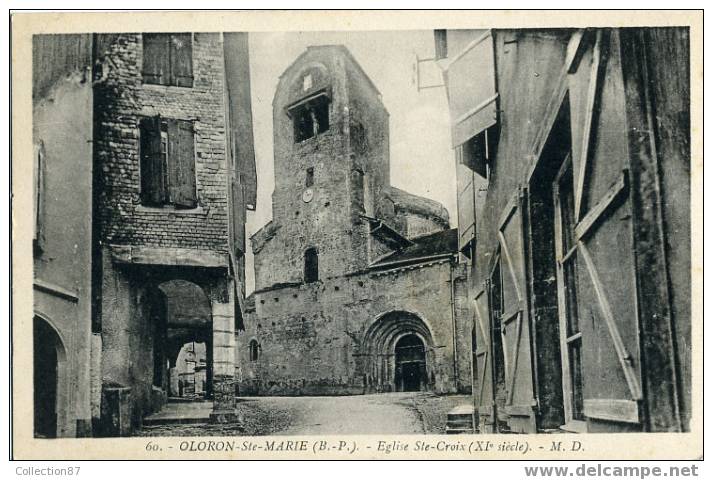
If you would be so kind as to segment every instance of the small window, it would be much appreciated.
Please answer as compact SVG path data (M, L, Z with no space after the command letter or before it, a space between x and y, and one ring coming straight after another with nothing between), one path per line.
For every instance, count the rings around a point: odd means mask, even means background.
M312 88L313 84L312 75L308 74L303 77L303 91L306 91Z
M326 96L322 95L318 97L293 108L290 113L293 119L295 143L300 142L325 132L329 129L329 101Z
M434 31L435 49L435 56L436 60L446 59L448 55L447 34L447 30L439 29Z
M193 87L192 42L192 33L172 33L150 34L142 34L143 40L143 81L147 84L152 84L187 87Z
M197 203L196 192L195 157L193 124L189 121L146 116L140 120L140 155L141 199L143 204L154 206L173 205L180 208L195 208Z
M305 187L309 187L313 186L314 182L314 169L315 168L311 167L306 170L306 172Z
M257 340L254 339L249 342L249 359L251 362L255 362L258 360L259 356L259 351L260 349Z
M310 248L305 251L304 262L304 278L306 283L311 283L315 282L319 280L318 253L316 248Z

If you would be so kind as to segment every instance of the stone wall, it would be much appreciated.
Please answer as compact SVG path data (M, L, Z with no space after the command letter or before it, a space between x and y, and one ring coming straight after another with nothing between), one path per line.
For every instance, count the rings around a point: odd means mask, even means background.
M302 58L283 74L274 100L275 190L272 204L274 237L265 242L253 240L257 290L277 284L303 281L304 251L310 247L316 247L319 253L320 277L333 277L364 268L368 262L368 223L360 221L358 215L375 209L373 198L377 198L383 184L388 183L388 115L375 90L364 75L345 51L335 47L309 49ZM314 71L316 90L321 84L330 92L329 115L329 130L300 142L295 142L293 122L284 109L299 98L303 75ZM306 174L308 167L314 171L313 198L308 203L302 199L306 188ZM351 174L356 168L364 175L365 193L358 192ZM357 146L352 134L359 124L363 130L364 145ZM371 200L368 208L357 199L361 195Z
M238 335L238 363L241 367L240 393L246 395L338 395L367 393L371 391L389 391L390 385L378 385L368 379L368 363L363 355L368 346L362 344L369 327L389 312L409 312L420 318L427 325L433 340L430 370L434 373L433 392L470 391L470 322L465 305L465 269L446 260L439 263L417 265L410 268L345 276L314 283L275 289L254 294L255 311L248 315L246 331ZM260 347L258 361L250 361L248 346L251 340L257 340ZM451 274L454 278L455 310L451 305ZM454 349L454 332L458 338Z

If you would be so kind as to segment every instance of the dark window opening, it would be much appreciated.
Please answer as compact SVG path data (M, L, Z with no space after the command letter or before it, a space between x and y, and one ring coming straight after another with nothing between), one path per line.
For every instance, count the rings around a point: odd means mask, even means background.
M153 206L173 205L178 208L195 208L197 204L196 189L194 138L193 125L190 121L153 117L145 117L140 120L140 156L141 198L142 204Z
M249 343L249 359L252 363L253 362L257 361L259 357L259 345L257 341L253 339Z
M329 129L329 101L327 96L320 96L315 99L304 103L292 109L291 114L293 119L295 142L300 142L325 132Z
M435 52L435 56L436 60L439 60L447 58L448 54L447 35L447 31L443 29L434 30Z
M310 248L305 251L304 262L304 278L306 283L311 283L315 282L319 280L318 255L316 248Z
M314 182L314 167L309 167L311 168L307 168L306 172L305 187L309 187L313 186Z
M168 33L152 34L144 33L143 38L143 83L173 86L193 87L192 42L192 33Z
M507 400L507 391L505 369L505 358L503 345L502 328L502 316L504 312L503 296L502 273L501 259L498 259L490 280L491 330L491 336L493 361L492 363L494 383L494 394L496 407L498 428L499 431L507 430L507 416L503 410Z
M462 145L460 149L461 163L485 179L489 179L490 174L497 147L497 132L494 126L483 131L472 137Z

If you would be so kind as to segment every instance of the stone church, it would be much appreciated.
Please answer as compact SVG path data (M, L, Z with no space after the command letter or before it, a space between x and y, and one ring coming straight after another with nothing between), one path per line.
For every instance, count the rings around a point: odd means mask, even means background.
M467 273L458 261L457 230L449 228L448 212L440 203L399 190L390 184L389 137L389 115L382 102L380 92L344 46L311 46L281 75L273 103L275 188L272 199L273 219L252 236L257 290L247 299L245 329L237 339L238 386L240 395L341 395L399 391L469 392L471 387L471 322L466 301Z

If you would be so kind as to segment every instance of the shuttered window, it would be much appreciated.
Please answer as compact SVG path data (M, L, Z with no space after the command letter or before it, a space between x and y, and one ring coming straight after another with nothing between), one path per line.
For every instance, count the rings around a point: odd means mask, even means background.
M144 83L174 86L193 87L192 42L192 33L162 33L160 34L143 34L143 77Z
M193 208L197 205L193 123L189 121L156 117L145 117L140 120L140 150L141 198L143 204L152 206L171 205L181 208Z
M460 52L454 55L444 72L451 117L452 144L454 148L461 146L470 139L496 124L498 120L496 103L498 96L496 91L494 46L492 34L488 31L470 44Z
M44 190L45 162L44 144L40 143L34 145L33 180L33 188L34 198L33 205L34 209L33 216L34 220L33 239L34 248L42 248L43 241L44 219L44 200L45 194Z
M556 238L557 272L561 312L560 313L562 328L560 332L563 363L563 381L566 422L571 425L573 421L584 421L582 370L582 336L577 305L577 244L575 240L574 231L576 225L574 213L574 190L571 160L567 158L554 184L556 227Z

